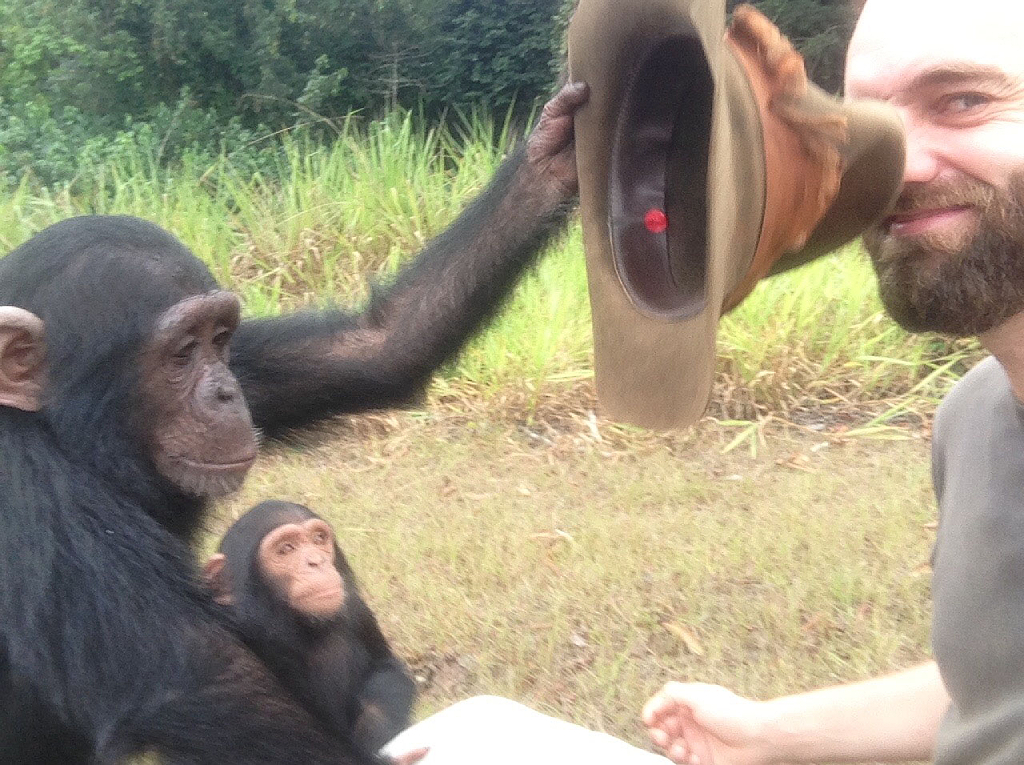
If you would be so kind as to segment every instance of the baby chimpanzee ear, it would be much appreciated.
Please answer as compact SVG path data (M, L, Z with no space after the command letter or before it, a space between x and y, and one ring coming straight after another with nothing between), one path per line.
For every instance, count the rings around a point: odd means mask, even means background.
M234 598L231 588L228 574L226 570L226 556L222 553L215 553L203 567L203 577L204 581L213 594L214 601L221 605L230 606L234 604Z
M44 363L45 359L44 324L36 315L24 309L12 306L0 306L0 405L31 412L40 410L42 406L41 399L45 381Z

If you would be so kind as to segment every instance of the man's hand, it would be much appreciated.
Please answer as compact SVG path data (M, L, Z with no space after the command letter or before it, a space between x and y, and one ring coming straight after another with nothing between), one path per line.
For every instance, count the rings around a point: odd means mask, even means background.
M414 765L429 753L429 747L421 747L402 754L393 756L390 761L395 765Z
M941 720L951 703L935 662L928 663L887 676L758 702L742 698L719 686L693 683L669 683L644 706L643 719L655 743L664 748L670 759L682 765L765 765L776 762L796 763L931 760Z
M544 106L539 120L528 138L526 151L529 166L540 175L543 182L550 183L567 197L577 194L578 187L573 126L574 113L588 100L589 90L584 82L565 84Z
M762 742L763 706L758 702L743 698L722 687L707 684L670 682L644 706L642 717L652 739L672 761L681 765L763 765L770 762Z

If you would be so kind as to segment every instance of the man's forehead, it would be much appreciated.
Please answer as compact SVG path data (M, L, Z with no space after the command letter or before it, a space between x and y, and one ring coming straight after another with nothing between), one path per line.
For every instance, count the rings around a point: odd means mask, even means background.
M848 94L858 97L890 98L929 72L945 69L963 73L972 69L1000 71L1012 77L1024 78L1024 49L1020 39L1024 24L1024 3L1017 0L921 0L869 0L860 18L850 46L846 73Z

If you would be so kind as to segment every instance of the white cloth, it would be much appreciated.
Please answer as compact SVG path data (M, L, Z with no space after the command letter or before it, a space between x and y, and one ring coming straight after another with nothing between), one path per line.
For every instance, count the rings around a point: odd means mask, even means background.
M494 696L478 696L459 702L412 726L394 738L382 749L386 754L397 755L427 746L430 750L418 765L564 765L568 763L585 763L589 765L672 765L668 759L632 746L615 737L548 716L508 699Z

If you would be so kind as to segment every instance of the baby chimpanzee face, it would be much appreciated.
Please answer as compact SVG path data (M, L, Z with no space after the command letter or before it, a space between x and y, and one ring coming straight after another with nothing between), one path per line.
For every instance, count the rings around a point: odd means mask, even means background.
M328 619L338 614L343 606L345 597L342 577L335 564L335 540L332 528L320 518L311 518L306 520L283 524L270 531L261 541L258 550L259 567L267 582L280 598L296 611L314 620Z

